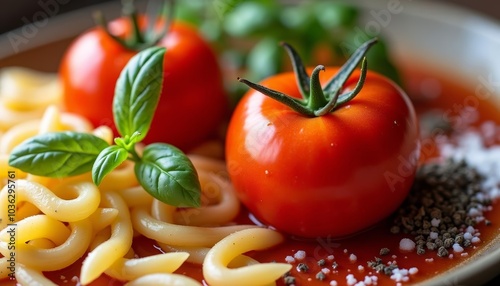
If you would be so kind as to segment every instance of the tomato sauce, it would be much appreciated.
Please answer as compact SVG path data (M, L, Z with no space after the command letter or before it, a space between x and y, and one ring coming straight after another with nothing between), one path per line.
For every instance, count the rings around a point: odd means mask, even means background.
M346 276L351 274L359 282L364 280L365 276L377 275L377 285L396 285L395 281L385 274L378 274L367 265L367 261L373 261L375 256L381 258L384 263L395 261L398 267L408 269L416 266L418 273L409 275L411 283L420 282L445 272L460 264L465 263L479 253L495 238L500 236L500 202L493 202L493 210L486 213L486 217L492 223L489 227L482 223L477 225L481 241L464 250L465 255L455 253L453 257L439 258L435 251L428 251L423 255L419 255L415 252L404 252L399 249L400 240L405 237L414 238L403 234L392 234L389 230L391 225L389 220L383 222L369 230L345 239L320 238L306 241L289 238L283 243L271 249L247 254L262 262L284 262L287 255L292 257L299 251L305 251L305 257L293 263L292 275L297 279L295 285L310 285L314 286L329 285L333 279L340 285L346 285ZM474 90L467 86L462 86L455 82L424 72L413 70L405 72L408 93L413 100L418 114L421 115L428 111L436 109L447 117L459 131L467 125L477 125L481 123L490 120L500 125L500 107L487 100L473 100ZM74 285L79 282L71 278L79 275L82 259L72 266L62 270L44 274L60 285ZM134 239L134 250L140 256L162 253L152 240L142 237ZM201 266L185 263L176 273L189 275L203 282ZM437 149L431 139L422 151L422 162L439 154ZM123 282L117 281L104 275L89 285L123 285ZM477 108L478 116L475 121L467 122L472 115L462 113L468 105ZM237 220L238 223L252 223L247 211L243 209ZM324 268L329 270L323 281L317 280L316 275ZM296 267L299 263L305 263L309 268L307 272L299 272ZM15 281L0 281L0 285L15 285ZM390 252L386 255L380 254L381 248L388 248ZM321 266L317 262L323 259L325 264ZM286 285L280 279L277 285ZM337 268L331 267L336 262Z

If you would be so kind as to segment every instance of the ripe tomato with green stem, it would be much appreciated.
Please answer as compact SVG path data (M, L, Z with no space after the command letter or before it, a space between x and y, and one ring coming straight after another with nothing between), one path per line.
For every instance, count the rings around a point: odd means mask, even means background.
M102 25L85 32L75 39L64 55L59 71L64 89L64 105L67 111L79 114L87 118L95 125L107 125L113 127L112 102L115 91L115 84L121 71L132 56L141 50L154 45L168 48L164 60L164 76L162 94L149 132L145 140L146 143L157 142L168 142L186 151L211 135L225 118L228 104L222 80L222 74L215 55L211 47L194 28L181 22L166 20L166 12L157 14L153 13L139 17L130 2L123 9L127 16L115 20L106 25L104 20L100 17ZM168 11L163 7L152 7L153 11Z
M226 139L226 158L230 176L239 197L253 215L262 222L288 234L306 238L347 236L366 229L387 217L399 206L408 194L415 175L419 150L417 119L412 103L401 89L385 77L367 70L364 56L371 45L375 43L376 39L364 43L341 68L317 66L309 77L293 47L283 44L292 59L295 72L279 74L266 79L259 85L240 78L240 81L252 87L240 101L231 118ZM361 70L356 68L363 59Z

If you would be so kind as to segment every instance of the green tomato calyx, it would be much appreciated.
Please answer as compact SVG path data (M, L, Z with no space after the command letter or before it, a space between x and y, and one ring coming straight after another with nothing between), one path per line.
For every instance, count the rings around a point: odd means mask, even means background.
M324 65L318 65L312 72L310 78L307 73L301 59L295 49L287 43L282 43L292 62L293 67L297 82L302 98L295 98L280 92L249 81L238 77L239 81L260 92L288 106L294 110L308 117L319 117L331 113L338 107L354 98L361 90L365 82L367 70L367 60L365 56L369 49L377 42L377 38L373 38L360 46L340 69L338 73L334 76L322 87L319 78L320 72L325 70ZM344 84L358 66L361 61L361 74L355 88L351 91L344 94L340 94Z
M107 35L124 47L130 50L139 51L143 50L149 47L155 46L167 33L170 27L173 16L174 6L174 0L156 1L149 1L146 13L147 25L145 31L141 30L139 23L138 14L133 2L133 0L122 0L122 15L127 18L130 19L132 30L131 36L127 38L121 38L111 33L108 28L106 19L105 18L101 11L96 11L93 16L96 23L99 26L105 31ZM157 24L163 19L165 19L165 23L159 31L157 28Z

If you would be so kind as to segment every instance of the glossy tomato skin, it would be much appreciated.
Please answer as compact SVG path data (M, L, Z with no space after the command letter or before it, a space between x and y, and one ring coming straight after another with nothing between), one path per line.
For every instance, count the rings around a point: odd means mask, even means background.
M178 22L173 22L171 29L157 45L168 48L164 59L164 78L162 94L149 132L144 143L167 142L185 150L193 147L214 132L227 113L227 100L222 81L222 75L215 55L208 43L191 26ZM67 110L87 117L95 126L106 125L113 127L112 104L116 80L128 61L137 52L125 48L109 37L102 28L98 27L84 33L73 42L63 57L60 68L60 73L64 91L64 105ZM129 20L121 18L109 23L109 30L115 35L122 37L131 33Z
M226 142L226 157L229 173L239 198L260 221L292 235L307 238L347 236L366 229L380 221L396 209L406 197L414 178L419 151L417 120L412 104L401 89L382 76L369 71L362 91L352 100L326 116L311 118L299 114L288 107L254 90L250 90L239 103L230 121ZM299 97L293 73L284 73L265 80L260 84L295 97ZM359 72L355 71L345 84L343 93L353 89L359 77ZM321 75L322 84L337 72L337 68L328 68Z

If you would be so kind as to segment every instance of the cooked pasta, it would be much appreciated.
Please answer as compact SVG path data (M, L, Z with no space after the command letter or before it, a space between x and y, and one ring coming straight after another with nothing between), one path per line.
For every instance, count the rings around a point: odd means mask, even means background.
M247 285L251 286L264 285L268 285L276 280L291 269L292 265L284 263L268 263L251 265L233 269L228 268L229 263L235 258L243 253L254 250L260 250L269 248L283 241L283 236L277 232L269 229L259 228L243 230L232 234L224 238L208 251L204 260L203 267L203 273L206 280L209 284L214 286L221 285Z
M80 274L77 280L83 285L87 285L103 274L130 285L202 285L199 281L175 272L187 262L202 265L206 281L214 285L234 285L234 281L253 279L252 285L270 285L290 267L277 263L263 263L243 254L248 251L266 248L280 242L282 238L277 232L252 225L235 225L234 220L240 211L240 205L228 177L225 164L221 159L223 148L216 141L210 141L196 149L196 154L188 154L198 173L202 189L202 206L198 208L177 208L163 203L150 196L139 184L135 176L133 162L127 161L107 175L98 188L92 181L90 173L66 178L53 178L36 176L11 168L8 164L9 155L15 147L28 138L49 132L72 131L91 133L111 144L113 140L113 132L109 127L101 126L95 128L84 118L61 110L61 90L56 76L37 73L24 69L3 69L0 75L0 252L4 257L0 257L0 279L10 277L9 268L13 263L8 260L13 232L15 236L15 277L20 285L57 285L44 276L44 272L59 270L79 262ZM143 236L151 240L162 249L164 253L143 257L137 256L133 243L136 236ZM9 194L9 179L15 182L15 201ZM15 173L15 180L8 177L9 172ZM227 275L227 279L220 276Z
M16 271L15 276L17 281L20 285L27 286L55 286L58 285L54 283L45 277L44 276L40 271L38 271L19 265L16 269Z

